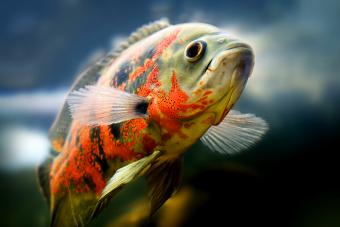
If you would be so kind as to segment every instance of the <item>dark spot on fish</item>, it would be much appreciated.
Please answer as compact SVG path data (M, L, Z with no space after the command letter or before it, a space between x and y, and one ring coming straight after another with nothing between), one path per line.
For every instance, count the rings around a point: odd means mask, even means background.
M152 58L155 52L155 49L152 47L149 48L144 52L140 58L141 60L150 59Z
M112 124L108 126L110 127L109 128L111 133L114 137L116 139L118 139L120 136L120 124Z
M77 150L81 153L85 152L84 151L84 149L82 145L79 145L78 148L80 150Z
M149 68L129 84L128 85L125 90L126 91L130 93L136 93L138 88L139 88L146 82L147 76L153 68L154 67L151 67ZM137 63L136 64L135 63L136 67L141 66L143 66L146 59L152 59L153 56L155 52L155 50L153 47L149 47L138 59L139 59Z
M137 93L138 89L144 85L147 80L148 76L153 69L154 67L155 66L148 68L142 75L137 78L131 83L127 86L125 90L130 93ZM160 65L162 65L161 61L158 65L157 63L158 67Z
M135 108L135 111L138 113L142 114L146 114L147 112L148 107L149 103L147 102L141 102L137 104Z
M94 127L90 129L90 138L91 142L94 142L95 139L97 139L100 132L100 128L98 127Z
M100 129L101 128L97 127L97 131L96 135L97 139L97 143L99 151L99 156L97 155L95 155L95 159L94 161L100 165L102 172L103 173L104 173L109 169L109 165L106 159L103 147L102 146L102 142L100 136Z
M80 141L80 137L78 133L76 136L76 143L75 141L77 147L78 146L79 146Z
M95 155L94 158L94 162L99 164L102 173L105 173L109 168L108 162L107 162L105 157L103 158L98 157L100 156Z
M122 84L128 80L129 73L123 70L120 70L117 74L116 79L117 77L117 86L121 85Z
M120 67L120 68L116 75L115 75L111 84L112 85L118 86L122 84L128 80L130 72L131 73L133 69L133 68L129 62L124 62Z
M92 180L92 179L86 176L83 178L85 184L88 186L89 186L89 188L93 190L96 186Z

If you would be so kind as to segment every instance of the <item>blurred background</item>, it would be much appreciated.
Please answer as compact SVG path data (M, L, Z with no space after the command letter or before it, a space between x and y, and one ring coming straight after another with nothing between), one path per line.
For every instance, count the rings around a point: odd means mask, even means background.
M290 226L327 227L340 226L339 148L340 110L340 29L340 1L288 0L282 1L260 0L191 1L167 0L113 1L73 0L45 1L41 0L19 1L2 0L0 7L0 197L0 226L47 226L49 222L48 208L38 189L35 173L36 165L43 160L48 150L47 132L58 110L61 106L69 87L82 68L114 47L139 26L166 16L174 24L193 21L210 23L223 29L231 35L241 38L253 46L256 56L255 68L244 93L235 109L256 114L269 121L270 131L261 142L248 151L232 156L224 156L211 152L202 144L195 144L185 156L184 177L181 189L151 220L147 220L146 186L142 180L138 180L121 192L90 226L193 226L197 225L218 226L240 226L247 224L266 226Z

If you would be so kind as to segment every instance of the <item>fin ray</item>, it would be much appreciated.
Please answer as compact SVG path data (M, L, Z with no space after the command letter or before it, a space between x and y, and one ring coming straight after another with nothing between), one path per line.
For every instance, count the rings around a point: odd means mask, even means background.
M92 126L108 125L133 119L146 117L146 113L141 113L137 111L137 106L144 103L148 103L146 98L131 94L121 90L109 87L88 86L72 92L67 99L72 117L74 119L84 124Z
M113 176L107 183L105 187L102 192L99 200L103 199L116 189L128 183L136 178L141 172L141 171L154 161L160 154L162 152L158 151L154 151L152 154L132 163L129 164L117 170L117 171Z
M204 135L201 139L202 142L212 150L224 154L230 154L235 153L248 148L260 140L265 133L266 133L268 129L268 125L263 119L256 116L252 114L243 114L238 111L231 110L225 118L220 124L216 126L212 126Z
M181 174L182 158L166 161L161 162L161 161L154 163L149 169L146 175L146 180L150 188L149 195L151 202L151 210L150 214L153 215L163 204L165 202L171 197L178 188L180 183L181 178Z

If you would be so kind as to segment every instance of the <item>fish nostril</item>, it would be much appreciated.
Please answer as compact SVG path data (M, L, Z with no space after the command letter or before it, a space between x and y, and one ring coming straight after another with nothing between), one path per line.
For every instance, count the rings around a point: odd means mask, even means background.
M222 44L226 42L228 40L226 38L222 37L223 38L220 38L216 41L221 44Z

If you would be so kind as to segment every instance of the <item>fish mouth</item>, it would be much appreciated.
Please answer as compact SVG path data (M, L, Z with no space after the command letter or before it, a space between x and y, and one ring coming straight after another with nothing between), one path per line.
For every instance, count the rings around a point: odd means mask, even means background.
M213 74L213 76L216 76L214 83L218 84L218 91L221 95L211 107L213 108L216 115L214 125L218 124L222 121L229 111L238 100L243 90L250 75L251 75L254 63L254 56L252 48L248 45L243 43L237 42L233 42L226 46L228 47L212 59L207 68L207 72Z
M210 61L207 67L208 72L209 71L213 71L217 70L220 66L222 64L224 66L230 65L230 62L237 62L240 64L254 64L254 56L252 48L248 45L244 43L234 42L233 42L228 45L226 49L224 50ZM234 60L231 59L234 58ZM250 75L249 73L248 76Z

